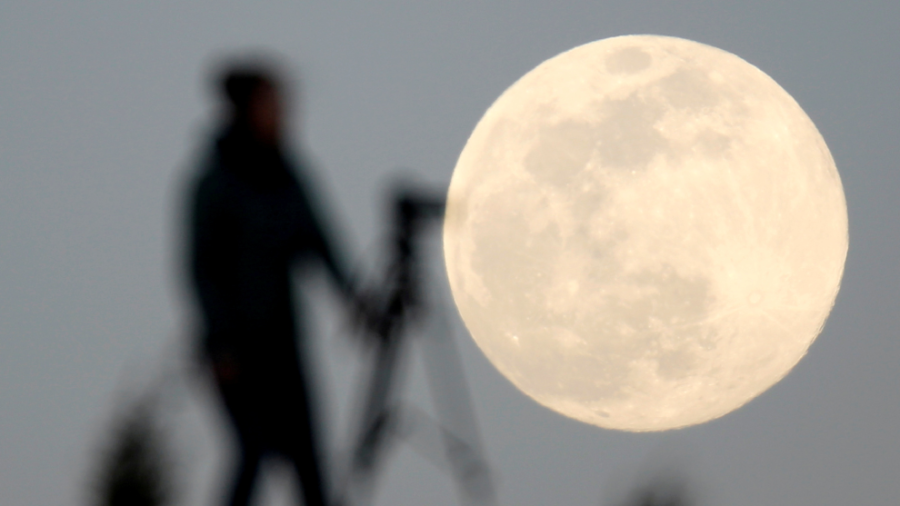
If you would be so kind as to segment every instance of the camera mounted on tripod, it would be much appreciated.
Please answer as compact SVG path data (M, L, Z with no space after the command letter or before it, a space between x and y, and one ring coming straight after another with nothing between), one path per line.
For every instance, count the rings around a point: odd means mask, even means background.
M394 190L393 209L392 251L386 283L388 290L387 302L380 313L375 331L382 340L397 334L395 327L402 325L403 319L417 308L421 302L420 292L419 253L417 240L424 229L441 221L445 207L444 198L402 186Z

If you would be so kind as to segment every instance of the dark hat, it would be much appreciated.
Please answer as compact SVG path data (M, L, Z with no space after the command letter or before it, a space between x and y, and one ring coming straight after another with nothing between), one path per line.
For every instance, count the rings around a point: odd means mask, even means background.
M222 97L233 109L236 114L240 116L247 112L253 95L259 87L266 85L268 86L277 87L277 73L272 67L261 62L250 62L242 61L225 65L219 74L218 83L219 92Z

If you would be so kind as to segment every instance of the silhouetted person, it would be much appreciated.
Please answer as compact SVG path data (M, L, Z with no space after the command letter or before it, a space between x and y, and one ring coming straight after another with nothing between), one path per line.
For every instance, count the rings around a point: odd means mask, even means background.
M213 370L218 389L237 436L240 454L228 500L231 506L242 506L249 503L262 459L279 455L294 465L307 506L327 504L308 389L298 338L303 340L302 317L294 314L297 306L291 287L292 271L316 261L325 267L349 302L354 300L350 280L330 241L312 197L316 193L302 177L306 167L287 156L282 144L283 124L282 90L274 72L259 64L234 65L220 77L220 91L229 114L210 151L193 190L191 233L193 283L203 315L203 354Z

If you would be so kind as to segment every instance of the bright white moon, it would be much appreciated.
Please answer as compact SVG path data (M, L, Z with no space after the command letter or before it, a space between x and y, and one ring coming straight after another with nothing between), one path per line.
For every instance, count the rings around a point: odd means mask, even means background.
M565 415L601 427L635 431L665 430L705 422L735 410L780 380L799 361L820 332L837 296L848 247L846 206L839 174L821 135L796 102L770 77L733 54L696 42L661 36L625 36L585 44L544 62L512 85L488 110L471 135L457 163L449 191L444 230L444 252L454 300L472 336L491 362L515 385L539 403Z

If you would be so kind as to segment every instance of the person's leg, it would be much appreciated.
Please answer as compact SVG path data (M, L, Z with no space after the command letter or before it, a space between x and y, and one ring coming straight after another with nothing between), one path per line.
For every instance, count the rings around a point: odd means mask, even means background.
M247 506L250 502L258 474L262 453L259 448L252 448L242 447L240 457L233 475L231 488L226 503L229 506Z
M247 506L250 502L258 474L264 451L264 439L263 428L260 424L259 415L260 407L256 401L253 387L245 382L219 382L218 386L222 400L228 414L238 442L238 459L232 475L232 479L228 494L224 499L227 506Z
M298 430L298 438L304 442L295 445L289 456L295 468L301 487L305 506L326 506L327 504L324 484L317 452L316 453L314 438L309 430Z
M326 486L322 473L319 450L309 398L304 382L297 376L283 383L287 387L283 392L285 400L278 430L280 434L281 448L284 455L294 467L301 488L305 506L328 506Z

